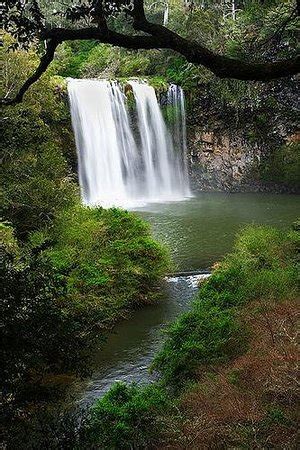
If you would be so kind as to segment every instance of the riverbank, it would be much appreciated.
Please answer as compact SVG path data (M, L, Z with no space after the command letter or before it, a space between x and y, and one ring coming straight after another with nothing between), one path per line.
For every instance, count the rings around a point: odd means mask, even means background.
M77 205L60 212L53 221L52 226L31 233L27 241L23 242L15 236L18 230L6 224L1 224L2 252L4 265L2 317L3 357L2 399L3 417L7 430L16 423L16 428L29 426L30 421L38 419L43 409L57 411L57 407L68 399L69 392L77 381L93 373L96 352L100 351L115 324L143 306L155 303L160 296L160 283L166 272L170 270L168 250L152 238L148 224L133 213L117 209L87 208Z
M248 227L237 239L234 252L226 257L206 283L200 288L191 310L183 315L170 326L164 346L154 360L153 369L161 373L161 382L144 387L116 384L103 399L98 400L91 412L89 426L82 445L90 439L97 446L101 442L104 448L126 448L144 446L148 448L201 448L204 444L217 449L221 442L224 447L256 445L262 449L268 443L282 447L294 448L296 440L296 425L295 408L297 401L296 362L296 323L299 310L296 302L299 297L297 282L297 251L299 247L299 230L284 232L268 227Z
M147 385L117 383L86 412L60 414L59 418L48 417L49 423L44 425L42 443L50 448L61 448L67 444L72 448L108 448L123 449L135 447L158 448L200 448L205 442L216 449L221 441L224 445L247 446L256 441L258 448L264 448L267 442L282 447L294 448L295 438L295 404L297 398L295 338L298 309L296 301L299 296L297 281L297 252L299 248L299 227L289 231L282 231L269 227L252 227L245 229L238 237L234 249L215 269L213 274L206 282L202 283L191 309L182 315L169 327L163 346L154 359L152 370L160 373L160 379ZM23 437L24 443L33 436L27 435ZM56 437L53 443L53 429L57 430Z

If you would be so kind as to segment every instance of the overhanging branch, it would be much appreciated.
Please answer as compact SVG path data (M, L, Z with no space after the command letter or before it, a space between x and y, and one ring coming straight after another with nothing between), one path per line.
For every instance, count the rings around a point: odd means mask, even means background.
M7 98L1 100L2 104L10 105L18 103L22 101L24 95L31 85L35 83L42 75L46 70L54 57L55 51L59 43L54 39L52 39L47 42L47 46L45 54L41 57L39 65L35 71L25 82L22 86L19 91L13 99Z
M299 55L293 58L275 62L255 63L244 61L238 59L216 54L200 44L186 39L165 27L148 21L145 15L143 0L134 0L134 9L127 12L132 16L134 29L145 34L141 35L126 35L110 30L106 27L94 27L78 29L53 28L42 33L40 38L47 41L47 48L45 53L42 57L39 65L33 75L27 79L13 99L3 99L2 103L11 105L22 101L24 95L31 85L37 81L46 70L53 59L57 46L64 41L75 40L93 40L129 49L170 49L182 55L191 63L202 65L221 78L233 78L241 80L266 81L282 77L291 76L299 73L300 65Z
M244 61L234 58L216 54L200 44L186 39L165 27L148 21L146 18L143 7L143 0L135 0L132 14L133 18L133 25L135 29L149 34L153 36L160 36L167 45L167 47L181 54L190 62L205 66L217 76L221 78L232 78L249 81L268 81L272 79L294 75L300 72L300 59L299 55L293 58L275 62L255 63Z

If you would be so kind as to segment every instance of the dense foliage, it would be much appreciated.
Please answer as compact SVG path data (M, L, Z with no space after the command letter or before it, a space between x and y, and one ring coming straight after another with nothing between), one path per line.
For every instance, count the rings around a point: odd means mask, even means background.
M44 395L48 396L47 392L53 384L56 390L55 395L59 397L61 390L65 388L64 384L69 382L68 376L62 377L56 375L76 373L80 366L82 369L87 362L84 356L85 347L90 343L89 336L83 333L85 327L82 321L82 314L73 303L62 302L62 298L65 292L65 286L55 275L51 266L40 261L35 251L20 247L14 236L10 226L2 226L1 231L3 242L1 251L3 259L2 286L3 301L1 308L2 326L1 330L3 347L1 356L3 369L1 383L4 396L4 402L26 401L38 398L41 394L41 390L45 389Z
M250 301L259 300L263 308L267 308L266 303L273 300L280 301L297 297L297 268L295 259L299 245L299 233L294 231L287 233L268 227L248 227L240 234L235 245L234 252L226 257L207 282L200 287L196 300L191 311L182 316L170 327L165 345L154 361L153 368L161 372L166 381L171 384L180 385L184 380L195 376L200 366L223 361L235 355L245 348L245 332L239 323L239 319L236 315L238 308Z
M106 210L99 208L91 209L81 206L76 177L74 173L76 154L68 109L65 98L57 88L57 79L49 72L38 82L22 104L7 108L3 123L3 143L5 147L2 168L3 190L3 223L1 228L3 269L2 285L4 302L1 307L1 331L3 340L2 359L2 384L5 407L14 414L19 412L10 407L48 398L59 398L77 375L83 376L90 371L90 356L96 348L101 346L106 333L118 319L122 318L131 310L156 299L158 282L169 266L168 252L152 239L149 226L133 214L115 209ZM25 53L21 51L6 54L2 48L1 57L5 70L3 94L8 94L28 73L36 62L35 52ZM5 46L13 41L5 35Z
M179 428L185 423L184 410L178 411L179 393L185 388L185 395L193 395L192 385L185 383L189 380L202 380L197 388L208 397L203 407L210 408L209 397L215 394L212 390L218 388L216 377L223 363L238 360L239 355L248 351L256 331L249 328L247 322L261 322L263 328L274 338L271 320L274 304L280 306L288 299L293 303L299 294L297 279L297 271L299 243L299 231L284 232L267 226L256 227L252 226L242 231L237 239L234 251L222 261L211 277L200 288L191 311L181 316L167 329L167 337L163 347L154 360L153 367L161 372L163 384L151 384L147 388L134 385L115 384L103 398L97 401L85 426L91 440L97 447L101 435L106 448L137 448L158 443L168 442L169 434L173 435L174 442L178 441ZM262 434L272 433L273 426L282 424L294 434L294 422L286 417L282 409L271 402L266 405L267 412L259 426ZM236 435L227 435L227 442L236 442L239 446L251 442L249 436L238 429L239 424L235 424ZM192 412L203 415L204 436L219 432L212 421L208 430L205 421L206 410ZM233 369L227 373L229 385L235 386L239 381L239 369ZM247 411L247 396L243 397L243 392L246 388L247 380L241 379L242 408ZM287 377L291 376L291 368L287 367ZM255 371L255 361L251 360L250 365ZM268 364L274 364L276 353ZM228 392L224 391L219 393L226 398ZM224 381L221 377L221 389L224 389ZM189 436L183 435L183 442ZM256 384L258 375L254 373ZM294 319L288 317L292 324ZM292 358L290 353L286 359Z

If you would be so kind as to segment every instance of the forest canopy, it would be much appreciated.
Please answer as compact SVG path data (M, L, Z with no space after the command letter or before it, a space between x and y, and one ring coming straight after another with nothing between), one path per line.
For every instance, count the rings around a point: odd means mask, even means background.
M13 48L22 47L28 49L33 45L40 47L40 63L33 73L26 81L14 97L5 97L2 101L6 104L13 104L22 101L23 96L30 86L40 78L54 58L58 46L65 41L92 40L129 49L169 49L182 55L188 62L205 67L221 78L233 78L241 80L259 80L264 81L297 74L299 70L299 55L296 49L283 55L269 54L263 51L256 51L249 49L244 55L241 51L234 55L225 53L221 48L214 48L203 39L202 30L206 24L198 19L195 29L199 37L185 35L178 25L188 16L197 17L200 10L211 9L215 12L217 25L222 28L222 23L229 13L234 21L239 10L244 8L248 1L229 2L225 1L191 2L184 2L178 6L178 2L161 2L155 3L140 0L126 1L80 0L63 2L59 1L48 2L41 0L19 0L15 1L7 0L4 4L4 29L15 37ZM264 46L269 40L280 39L288 27L292 35L296 34L296 25L299 15L299 2L275 2L282 5L284 9L275 21L275 27L265 39ZM168 24L169 8L180 9L175 27ZM254 2L257 9L264 8L266 1Z

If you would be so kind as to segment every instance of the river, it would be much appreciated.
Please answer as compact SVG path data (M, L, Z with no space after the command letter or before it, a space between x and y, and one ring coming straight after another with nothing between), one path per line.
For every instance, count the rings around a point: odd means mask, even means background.
M135 212L149 222L156 238L169 246L173 260L178 270L182 271L208 268L232 249L235 235L241 227L251 224L264 224L287 228L300 216L300 207L299 196L276 194L251 194L201 193L185 201L160 204L150 204ZM148 370L154 355L159 348L163 338L163 329L167 323L173 320L182 312L187 310L197 289L197 277L173 277L165 281L163 288L163 296L159 304L146 307L135 312L129 320L119 323L109 337L103 349L96 357L97 369L87 384L83 398L84 403L91 403L109 389L115 380L144 382L153 379Z

